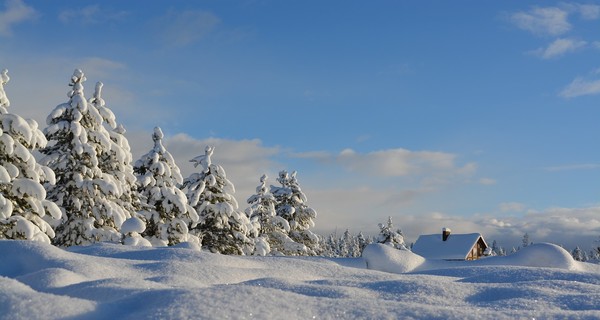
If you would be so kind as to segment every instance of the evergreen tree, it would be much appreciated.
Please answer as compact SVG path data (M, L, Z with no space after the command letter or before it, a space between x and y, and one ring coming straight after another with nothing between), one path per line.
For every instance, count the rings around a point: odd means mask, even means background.
M239 255L252 254L254 250L254 239L257 235L258 231L245 213L238 210L238 204L233 195L235 191L234 185L227 179L225 170L219 165L212 163L213 147L207 146L204 154L191 160L195 167L199 167L200 172L194 173L184 180L182 188L187 188L187 196L189 204L197 210L199 217L199 223L193 231L201 236L203 248L223 254L235 254Z
M95 90L94 97L89 100L89 103L97 109L103 120L103 122L107 128L110 139L107 143L111 147L101 149L98 155L99 161L99 167L109 178L114 180L114 184L119 188L118 195L114 200L119 206L126 210L129 216L134 216L136 211L140 210L140 201L137 193L136 178L134 174L132 164L133 160L129 143L125 135L126 131L122 125L117 124L115 114L107 107L102 95L102 90L103 86L102 82L97 82Z
M327 257L338 257L340 256L339 251L339 245L335 233L331 233L328 237L321 239L320 244L321 251L321 255Z
M584 256L582 250L578 247L580 246L576 246L576 247L571 253L572 256L574 260L579 261L584 261Z
M186 196L177 186L183 181L179 168L171 155L162 144L163 134L160 128L155 127L152 137L155 146L148 152L135 162L134 171L138 178L138 192L141 198L143 209L137 217L145 223L145 228L141 235L155 246L163 246L172 245L183 242L189 242L200 243L199 239L194 235L190 234L189 228L195 226L198 221L198 216L194 208L188 204Z
M588 257L589 259L587 260L600 261L600 251L597 249L592 249L589 254Z
M394 230L394 228L391 216L388 219L387 224L379 224L380 232L377 241L379 243L386 244L398 249L405 250L409 250L404 241L403 235L400 229Z
M290 176L287 171L281 171L277 180L281 185L281 187L271 186L271 192L277 201L276 208L277 215L287 220L290 226L290 230L289 235L292 240L306 246L306 255L315 255L319 253L319 237L308 229L314 226L314 221L317 212L306 204L307 198L299 186L296 176L296 170Z
M358 236L357 237L358 245L360 252L361 256L365 247L370 244L373 243L373 240L371 236L367 237L366 238L362 232L359 232Z
M499 247L497 254L499 256L505 256L507 255L506 253L506 249L505 251L504 247Z
M53 228L47 221L54 222L61 218L62 212L53 202L46 200L46 192L42 184L55 182L54 172L50 169L37 163L31 152L46 145L47 141L34 120L26 120L17 115L8 112L10 102L4 90L4 85L9 82L8 72L5 68L0 74L0 239L12 239L33 240L49 243L55 235Z
M263 175L260 179L260 184L256 189L256 194L252 195L247 201L250 206L245 211L247 215L256 225L258 229L258 239L266 239L268 245L272 255L298 255L306 251L305 246L294 241L287 235L290 230L288 221L277 215L275 207L276 201L274 197L266 186L267 176Z
M526 233L523 235L522 242L522 247L524 248L530 245L531 244L530 239L528 233Z
M129 217L130 213L114 201L120 194L119 187L111 176L100 170L98 155L111 148L111 142L109 134L103 126L103 119L97 108L87 102L85 98L83 84L86 79L83 72L77 68L71 78L72 90L68 93L69 101L57 106L47 118L48 127L43 132L50 143L39 151L46 156L40 162L50 168L56 173L56 184L48 187L48 198L56 203L63 212L62 222L57 228L54 243L61 246L80 245L101 241L110 241L117 242L121 240L120 227L124 220Z

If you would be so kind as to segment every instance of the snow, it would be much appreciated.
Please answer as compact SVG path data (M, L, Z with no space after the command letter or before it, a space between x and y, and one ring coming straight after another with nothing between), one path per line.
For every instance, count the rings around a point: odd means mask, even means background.
M133 217L128 219L123 223L121 227L121 231L123 234L127 234L131 232L141 233L146 229L146 225L145 224L142 220L136 217Z
M250 319L334 319L526 319L566 318L573 319L591 319L600 317L600 266L569 260L562 248L548 244L532 245L511 256L488 258L476 261L450 261L428 260L406 251L379 244L368 246L363 258L269 257L228 256L201 251L196 243L182 243L172 247L150 248L101 243L88 246L74 246L66 250L39 242L2 240L0 244L0 252L4 258L0 260L0 308L3 316L12 319L101 319L110 318L133 319Z

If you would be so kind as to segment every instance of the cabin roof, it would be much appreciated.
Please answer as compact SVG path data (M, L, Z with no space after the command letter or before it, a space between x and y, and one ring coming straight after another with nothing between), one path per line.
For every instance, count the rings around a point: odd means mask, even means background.
M484 240L480 233L471 233L469 234L450 234L446 241L442 241L442 234L421 235L412 247L412 251L417 254L426 258L431 259L456 260L462 260L466 259L470 251L480 238Z

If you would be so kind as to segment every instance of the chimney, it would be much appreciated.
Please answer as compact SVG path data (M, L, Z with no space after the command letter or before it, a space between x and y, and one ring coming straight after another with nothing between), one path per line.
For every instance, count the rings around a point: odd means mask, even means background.
M442 240L445 241L447 240L451 232L451 229L449 228L444 227L442 230Z

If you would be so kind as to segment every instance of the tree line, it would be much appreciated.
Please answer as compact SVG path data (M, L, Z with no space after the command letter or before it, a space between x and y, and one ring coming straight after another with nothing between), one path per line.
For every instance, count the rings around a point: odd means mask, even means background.
M124 129L102 97L102 82L97 82L92 98L86 99L84 92L85 74L77 68L70 79L67 101L56 106L47 117L47 127L40 131L37 122L9 112L10 102L3 87L11 80L6 69L0 75L0 239L17 239L41 241L63 247L108 242L147 246L170 246L185 242L195 243L210 251L226 254L250 254L315 255L319 253L319 237L309 230L314 226L316 211L307 205L307 199L299 185L296 172L281 171L276 179L279 185L267 187L267 176L261 177L256 193L248 199L248 209L241 211L233 195L235 189L222 166L212 162L213 146L207 146L203 154L191 160L198 171L184 179L174 159L162 143L163 134L160 128L155 128L152 135L153 147L134 163ZM38 161L32 154L36 152L42 155Z

